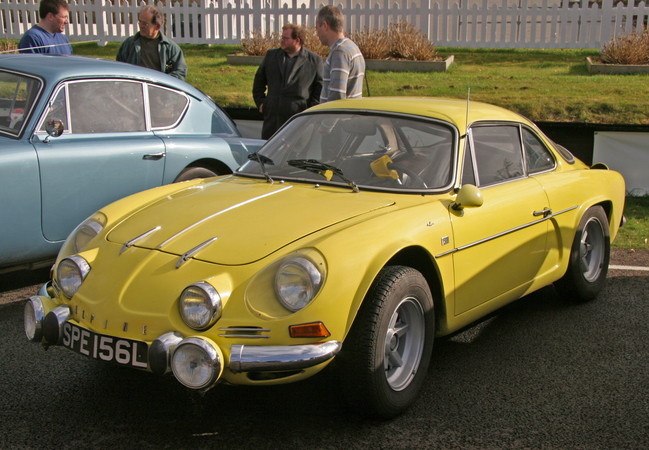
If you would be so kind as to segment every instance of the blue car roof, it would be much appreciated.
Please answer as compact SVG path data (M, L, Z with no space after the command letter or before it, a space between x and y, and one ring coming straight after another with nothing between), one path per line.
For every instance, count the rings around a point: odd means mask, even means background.
M126 63L102 59L77 56L63 55L28 54L5 54L0 56L0 68L8 69L34 75L44 79L47 84L57 83L61 80L68 79L95 77L112 78L127 78L153 82L184 91L197 98L202 99L206 97L204 93L185 82L161 72Z

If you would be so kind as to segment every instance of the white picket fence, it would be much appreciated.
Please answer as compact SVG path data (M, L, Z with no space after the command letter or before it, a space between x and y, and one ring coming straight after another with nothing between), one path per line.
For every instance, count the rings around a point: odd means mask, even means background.
M310 0L308 6L295 0L215 0L202 0L202 3L186 1L182 3L159 2L155 5L166 15L167 32L177 43L212 44L238 44L255 29L276 31L285 23L295 22L305 26L314 24L317 12L323 4L335 4L344 12L347 30L384 28L392 21L406 20L412 23L434 43L438 46L498 48L539 48L592 49L599 48L613 37L628 33L647 24L649 17L649 6L643 1L635 5L613 4L614 0L603 0L600 4L587 1L553 0L502 0L497 2L485 0L443 0L442 4L428 0L378 0L345 0L341 3L334 1ZM66 33L71 41L96 40L100 43L123 40L137 31L137 15L144 2L113 0L70 0L70 21ZM17 39L38 20L38 0L0 0L0 18L3 28L0 38Z

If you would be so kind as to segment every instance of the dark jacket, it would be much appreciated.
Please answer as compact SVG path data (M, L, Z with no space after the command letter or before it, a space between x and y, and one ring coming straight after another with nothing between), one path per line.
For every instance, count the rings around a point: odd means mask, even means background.
M319 99L322 87L322 80L323 62L320 56L303 47L298 55L290 74L283 74L284 51L280 48L269 50L258 69L255 76L252 91L254 100L258 109L263 103L263 110L264 122L262 132L262 139L267 139L293 115L319 103Z
M188 68L184 59L183 53L179 46L168 38L160 31L160 41L158 45L161 66L160 71L168 74L184 81L186 77ZM123 42L118 51L116 60L136 65L140 65L141 59L141 49L140 34L138 31L135 35L128 38Z

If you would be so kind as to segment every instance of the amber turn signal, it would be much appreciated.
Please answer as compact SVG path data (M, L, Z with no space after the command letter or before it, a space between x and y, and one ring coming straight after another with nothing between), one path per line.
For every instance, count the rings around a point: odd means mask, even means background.
M331 336L329 332L322 322L318 322L314 323L310 323L290 326L289 329L291 337L296 338L303 338L316 337L323 338Z

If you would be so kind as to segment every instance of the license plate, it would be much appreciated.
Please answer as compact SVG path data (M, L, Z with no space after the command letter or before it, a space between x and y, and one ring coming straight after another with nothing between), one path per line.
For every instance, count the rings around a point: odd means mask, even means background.
M83 355L96 359L117 364L145 370L148 366L147 358L148 352L148 345L144 342L121 338L99 334L75 325L67 321L63 327L63 346Z

